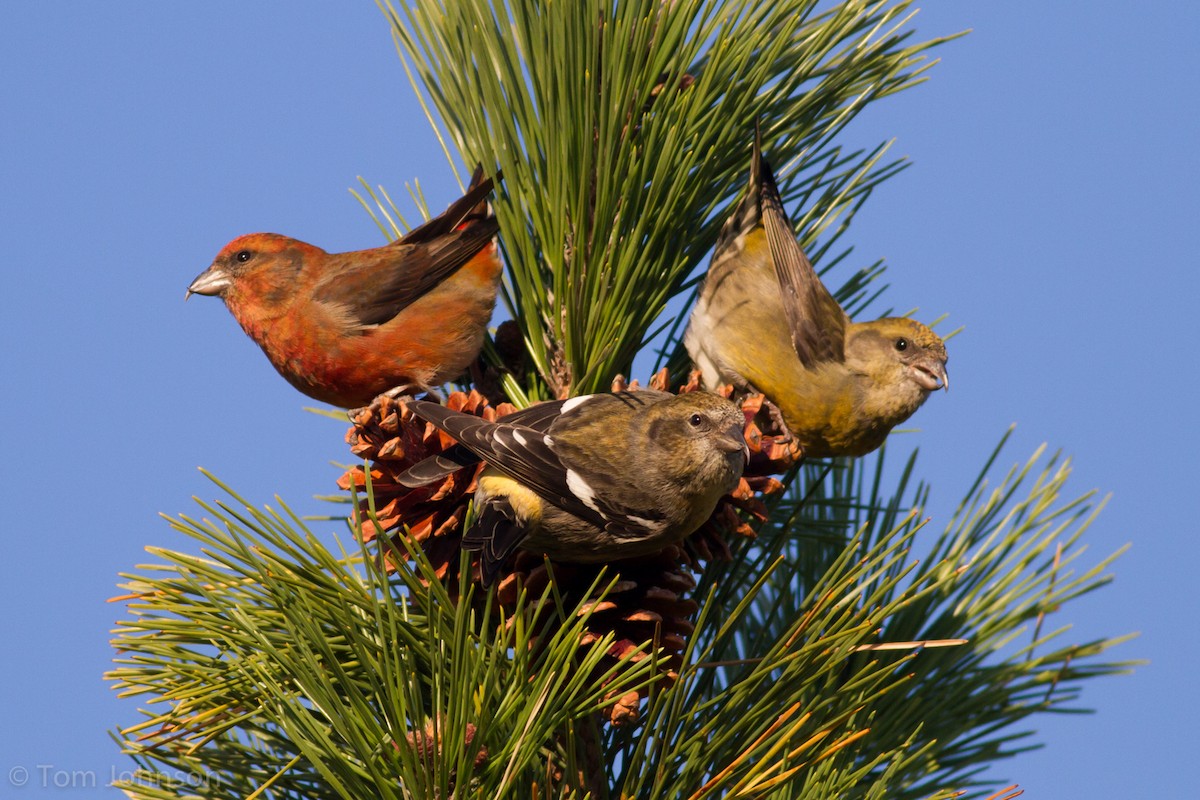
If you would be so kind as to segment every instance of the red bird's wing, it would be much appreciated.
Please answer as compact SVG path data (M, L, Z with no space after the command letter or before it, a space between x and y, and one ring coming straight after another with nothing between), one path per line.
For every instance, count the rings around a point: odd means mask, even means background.
M798 242L783 205L781 197L770 167L762 157L760 143L756 132L751 182L760 187L762 220L773 264L781 287L794 349L805 367L810 368L821 362L844 362L844 340L848 319L841 307L825 287Z
M453 274L489 244L498 231L498 223L488 212L486 198L493 186L492 179L483 179L480 167L467 193L442 214L414 229L393 244L378 248L331 256L337 263L312 295L317 302L335 305L360 326L380 325L390 320Z

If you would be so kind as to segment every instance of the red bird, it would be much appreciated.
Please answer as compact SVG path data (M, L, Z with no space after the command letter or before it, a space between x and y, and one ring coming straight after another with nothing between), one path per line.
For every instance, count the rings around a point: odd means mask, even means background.
M494 186L491 178L485 180L479 167L466 194L445 211L387 246L337 254L278 234L255 233L242 236L225 245L210 267L193 281L186 294L219 295L248 336L259 345L277 371L297 389L316 400L347 408L367 405L383 391L417 392L460 376L478 354L494 307L502 266L494 239L499 227L485 200Z

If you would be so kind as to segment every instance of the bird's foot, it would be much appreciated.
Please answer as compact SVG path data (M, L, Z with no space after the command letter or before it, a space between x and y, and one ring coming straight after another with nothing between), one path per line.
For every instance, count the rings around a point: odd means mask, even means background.
M771 460L793 466L800 464L805 458L804 448L792 432L784 419L779 407L764 396L762 402L761 410L765 411L770 420L773 429L769 435L770 439L769 443L765 443L765 451Z
M775 404L764 397L763 402L763 407L766 411L775 428L779 432L775 436L775 441L779 444L787 444L794 441L794 437L784 419L780 408Z
M747 383L745 390L747 397L758 403L757 412L765 411L772 424L772 429L768 433L776 443L782 445L791 443L794 439L793 435L785 421L779 407L767 398L765 394L759 391Z
M399 385L388 390L379 396L386 397L396 400L403 396L410 396L414 397L420 392L424 392L440 404L444 405L445 399L435 389L422 383L414 382Z

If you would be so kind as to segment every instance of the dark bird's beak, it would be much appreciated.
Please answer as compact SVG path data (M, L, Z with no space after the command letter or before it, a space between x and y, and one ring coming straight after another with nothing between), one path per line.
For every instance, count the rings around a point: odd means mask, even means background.
M721 450L725 452L734 452L741 451L747 463L750 457L750 453L748 445L745 440L742 425L733 425L724 434L716 439L716 446Z
M222 296L231 283L228 274L215 265L210 267L195 278L188 288L185 297L185 301L193 294Z
M949 380L945 362L940 360L930 360L930 361L914 364L912 368L915 374L914 378L922 387L929 391L940 389L949 390Z

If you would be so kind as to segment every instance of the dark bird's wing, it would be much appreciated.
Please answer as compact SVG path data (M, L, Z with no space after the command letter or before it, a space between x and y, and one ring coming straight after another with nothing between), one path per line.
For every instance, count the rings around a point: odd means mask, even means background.
M759 187L762 221L772 260L781 287L794 349L806 368L811 368L820 362L844 361L844 340L848 319L844 311L824 286L798 242L783 205L779 190L769 165L762 157L760 139L756 132L751 181L753 186Z
M569 401L563 400L539 402L527 407L505 415L497 420L499 422L515 424L534 429L543 433L548 433L553 425L562 416L562 408Z
M640 487L628 461L629 456L624 447L588 448L580 446L628 423L612 415L635 414L645 405L667 396L661 393L646 391L614 394L600 394L558 402L560 414L546 426L547 410L538 405L494 423L422 400L409 404L413 411L442 430L491 465L562 510L612 532L629 531L642 535L659 526L664 517L658 512L647 487ZM548 432L508 421L523 414L526 421L538 423ZM615 498L637 497L637 508L627 507ZM570 414L569 426L561 423Z
M453 203L446 211L413 230L393 244L371 250L331 255L331 259L342 261L314 292L314 299L337 307L347 313L355 323L364 326L383 324L452 275L491 242L498 231L498 223L489 212L486 199L493 187L492 179L482 179L482 168L478 168L471 186L463 197Z
M396 480L400 485L410 488L416 488L444 478L465 467L477 465L481 459L475 452L460 444L439 454L427 457L399 475ZM503 417L501 421L525 426L544 433L559 416L564 401L550 401L536 404Z
M582 518L592 519L593 515L580 503L569 504L566 498L573 497L568 481L567 469L553 448L553 440L549 435L529 427L508 422L489 422L479 417L455 411L427 401L412 401L409 405L416 414L432 423L487 463L566 511L576 513L575 505L580 506Z
M656 494L643 456L651 435L643 423L645 408L675 396L653 389L612 393L604 393L575 398L563 406L567 410L550 431L555 443L554 449L565 468L569 495L560 507L586 519L600 519L599 526L613 534L640 538L660 529L665 516L660 511L664 499Z

